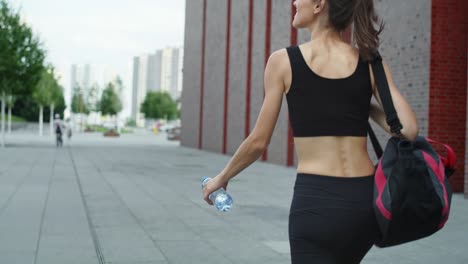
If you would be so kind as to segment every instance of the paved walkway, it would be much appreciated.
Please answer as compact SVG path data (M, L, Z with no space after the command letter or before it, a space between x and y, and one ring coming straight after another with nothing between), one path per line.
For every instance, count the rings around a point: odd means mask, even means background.
M167 142L162 134L156 136L145 133L125 135L118 139L104 138L99 134L78 134L61 149L56 149L50 137L41 137L20 133L6 138L8 148L0 150L0 263L13 264L97 263L128 264L168 263L175 264L234 264L280 264L290 263L287 229L288 211L291 199L295 173L294 169L260 162L256 162L231 181L228 190L234 198L235 206L231 212L220 214L202 200L200 189L200 179L204 176L215 176L224 166L231 157L180 147L178 142ZM468 202L460 193L453 196L451 217L444 229L431 237L412 243L387 249L372 248L362 263L366 264L407 263L437 263L457 264L468 263Z

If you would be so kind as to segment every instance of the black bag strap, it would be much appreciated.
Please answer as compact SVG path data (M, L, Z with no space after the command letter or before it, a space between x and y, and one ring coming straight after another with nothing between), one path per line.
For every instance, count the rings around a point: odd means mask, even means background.
M380 53L377 50L374 58L371 62L372 69L375 81L382 103L386 117L386 121L390 127L391 132L401 136L401 129L403 128L395 110L383 65L382 60ZM368 130L371 141L378 158L382 156L383 152L378 140L369 122L368 124Z
M372 62L372 69L374 74L374 78L376 83L386 116L386 120L391 129L391 132L396 134L401 135L402 124L401 124L394 106L391 95L384 69L382 61L382 58L377 51L375 59Z
M380 159L383 154L383 151L381 146L369 122L368 124L368 130L371 141L374 149L376 153L378 159Z

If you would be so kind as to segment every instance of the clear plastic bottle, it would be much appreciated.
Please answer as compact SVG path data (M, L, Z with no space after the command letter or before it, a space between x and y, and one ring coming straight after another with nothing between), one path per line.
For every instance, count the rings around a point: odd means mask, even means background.
M220 187L222 188L220 188L209 195L209 199L211 200L218 211L227 211L231 209L233 202L233 200L231 196L226 192L224 188ZM202 182L202 189L208 181L212 179L208 177L203 177Z

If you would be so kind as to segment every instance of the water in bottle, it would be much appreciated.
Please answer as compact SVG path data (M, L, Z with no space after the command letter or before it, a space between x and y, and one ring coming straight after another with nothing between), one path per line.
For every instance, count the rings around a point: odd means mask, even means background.
M233 200L231 196L226 192L224 188L223 189L222 187L210 194L208 198L212 201L218 211L229 211L233 203ZM202 180L202 189L208 181L212 179L205 176Z

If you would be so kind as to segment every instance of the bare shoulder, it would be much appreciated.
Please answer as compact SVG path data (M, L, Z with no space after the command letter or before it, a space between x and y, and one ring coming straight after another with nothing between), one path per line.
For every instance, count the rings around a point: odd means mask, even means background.
M268 60L265 71L265 78L274 78L277 82L281 82L284 90L290 86L292 73L288 54L286 48L282 48L273 52L269 57Z
M276 70L280 71L284 71L285 68L289 67L289 58L287 52L285 48L274 51L271 55L268 60L267 67L270 66L275 68Z

